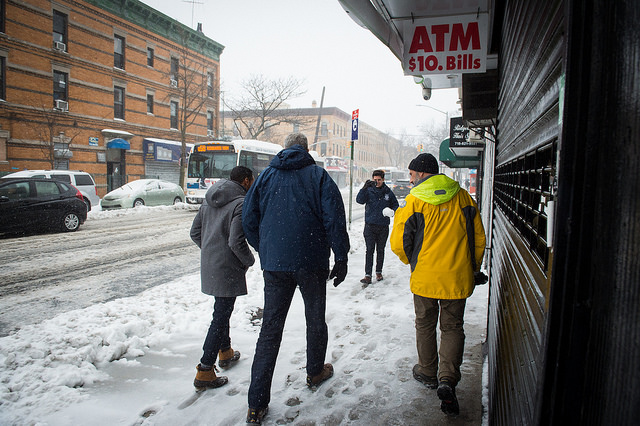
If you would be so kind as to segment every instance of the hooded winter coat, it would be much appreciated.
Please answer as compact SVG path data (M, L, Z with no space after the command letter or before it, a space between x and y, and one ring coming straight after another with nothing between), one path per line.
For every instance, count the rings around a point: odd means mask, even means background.
M460 188L457 182L444 175L432 175L414 187L405 199L406 205L396 210L390 241L391 249L403 263L412 265L410 283L412 293L424 297L436 299L463 299L472 295L474 288L474 271L472 265L472 252L475 257L476 271L480 271L486 240L481 218L476 204L466 190Z
M245 239L241 223L242 207L246 191L242 185L231 180L221 179L214 184L206 193L205 200L194 219L190 233L191 238L201 249L201 289L203 293L219 297L233 297L247 294L247 289L245 276L246 270L256 261Z
M262 172L248 191L243 207L242 222L247 241L258 251L262 270L274 271L329 270L330 250L333 250L336 260L347 260L349 245L343 200L336 184L324 169L316 165L314 160L302 146L297 145L280 151L267 168Z
M387 185L383 183L381 187L379 188L374 185L366 188L363 187L358 193L355 201L360 204L365 204L365 223L382 226L388 226L390 223L390 218L382 214L383 209L388 207L395 211L398 208L399 204L395 195Z

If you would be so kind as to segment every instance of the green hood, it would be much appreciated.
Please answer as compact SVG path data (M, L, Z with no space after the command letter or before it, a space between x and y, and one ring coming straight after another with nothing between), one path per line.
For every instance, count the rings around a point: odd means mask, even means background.
M438 205L446 202L452 199L456 195L460 188L458 182L445 175L439 174L430 177L415 187L411 189L410 194L423 201L433 205Z

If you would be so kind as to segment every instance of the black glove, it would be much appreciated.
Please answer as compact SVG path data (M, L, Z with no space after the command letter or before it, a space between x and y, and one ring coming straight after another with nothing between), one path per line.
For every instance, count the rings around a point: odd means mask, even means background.
M334 287L336 287L345 280L347 272L347 260L339 260L336 261L332 270L329 276L329 279L335 278L333 283Z
M366 188L370 187L375 186L375 182L371 180L367 180L364 185L364 188Z
M487 283L488 281L488 276L482 272L474 272L474 284L477 285L482 285Z

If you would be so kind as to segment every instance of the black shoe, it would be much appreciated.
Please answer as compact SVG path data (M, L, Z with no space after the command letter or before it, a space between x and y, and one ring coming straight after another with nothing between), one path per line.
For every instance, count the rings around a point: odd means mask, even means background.
M267 415L268 411L268 407L266 407L262 409L255 409L249 408L248 410L246 422L248 424L261 424L264 417Z
M424 384L427 388L432 389L438 389L438 381L437 377L433 376L427 376L419 372L419 366L417 363L413 368L413 375L414 379Z
M314 389L322 383L332 377L334 372L332 364L328 363L323 365L323 369L318 375L312 376L307 375L307 386L312 389Z
M457 398L455 394L455 385L447 381L441 381L438 387L437 392L438 396L441 401L441 410L446 414L455 416L459 414L459 406Z

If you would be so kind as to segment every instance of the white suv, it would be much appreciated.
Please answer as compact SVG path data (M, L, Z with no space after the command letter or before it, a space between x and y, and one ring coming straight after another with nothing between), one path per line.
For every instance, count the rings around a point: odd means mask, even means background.
M88 173L80 171L60 170L25 170L13 173L2 177L4 178L21 177L31 177L48 178L57 180L72 184L80 191L87 206L87 211L91 210L92 206L100 204L100 199L97 193L97 189L93 177Z

